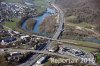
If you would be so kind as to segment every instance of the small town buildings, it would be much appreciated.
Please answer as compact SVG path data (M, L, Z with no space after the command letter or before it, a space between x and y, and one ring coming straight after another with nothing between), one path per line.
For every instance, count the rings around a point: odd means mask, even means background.
M8 61L9 60L19 61L20 59L23 55L21 52L12 52L8 53L11 55L8 57Z
M0 30L0 35L10 35L8 31L2 30Z
M0 25L0 30L4 29L2 25Z
M1 46L2 45L6 45L11 42L16 41L16 38L14 37L5 37L7 38L0 39Z
M30 37L31 36L27 35L25 36L24 36L19 37L23 40L24 40Z
M51 47L49 50L49 52L55 52L59 50L59 47Z

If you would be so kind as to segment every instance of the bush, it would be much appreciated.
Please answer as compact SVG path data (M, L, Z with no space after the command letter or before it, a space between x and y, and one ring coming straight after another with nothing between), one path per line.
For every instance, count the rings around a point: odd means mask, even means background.
M96 56L96 62L100 64L100 54L99 52Z
M69 22L76 23L79 22L77 20L77 16L69 16L69 18L68 16L66 20Z
M35 20L31 18L30 17L27 21L26 19L26 28L29 30L33 30L34 27L36 23L36 20Z

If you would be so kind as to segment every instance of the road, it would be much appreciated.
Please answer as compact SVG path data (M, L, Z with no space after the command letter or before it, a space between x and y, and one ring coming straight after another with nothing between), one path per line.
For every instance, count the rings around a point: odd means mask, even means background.
M58 39L60 35L63 30L64 26L64 20L65 22L64 17L64 15L62 10L54 4L50 4L58 11L59 20L58 18L59 24L59 28L58 26L57 30L54 35L53 38L49 38L41 36L37 36L39 37L49 39L48 44L47 42L47 46L45 46L43 50L47 50L46 49L48 46L50 49L51 46L51 42L52 44L51 40L61 41L56 39ZM34 55L27 61L23 64L19 65L22 66L30 66L34 65L37 60L43 56L40 54L39 53L45 54L54 55L62 57L71 58L71 59L76 58L80 59L79 58L79 57L68 55L62 55L57 53L53 53L46 51L38 51L32 50L31 51L39 54ZM67 42L70 43L74 43L72 42ZM37 35L32 35L35 36ZM89 55L91 55L90 53ZM23 51L24 51L24 50L23 49ZM26 52L26 51L25 50L25 52Z
M22 53L31 52L39 54L38 56L37 54L36 58L34 54L34 59L29 59L30 63L29 61L30 64L32 60L33 61L35 59L40 57L41 56L43 55L41 54L52 55L62 57L73 59L75 58L78 59L80 58L76 56L72 56L67 54L60 54L51 52L45 51L34 50L28 49L30 50L20 49L14 49L8 48L8 52L21 52ZM28 64L24 65L26 66ZM23 65L23 64L22 63L22 65ZM20 66L21 66L21 65L20 64Z
M56 32L53 37L53 39L56 39L54 40L58 39L58 38L63 30L64 26L64 16L63 11L54 4L51 4L52 6L58 10L59 16L59 23L60 23L58 28Z
M38 59L41 58L42 56L41 54L50 54L50 55L56 55L56 56L60 56L60 57L67 57L67 58L72 58L73 59L73 58L77 58L69 55L61 55L61 54L57 54L57 53L51 53L52 52L42 51L42 50L46 50L47 47L51 47L51 40L56 40L57 41L63 42L61 40L57 40L62 32L64 27L64 21L66 21L64 20L64 14L63 14L63 11L58 7L55 4L51 4L58 11L58 16L59 16L58 22L59 21L59 27L57 28L57 30L54 35L53 38L47 38L48 37L38 36L38 35L33 35L33 36L36 36L41 38L46 38L46 39L49 39L49 41L48 41L47 46L44 47L41 51L36 51L36 50L19 50L24 52L24 51L27 52L27 51L31 51L37 53L37 54L33 55L29 60L26 61L25 63L22 64L20 66L31 66L34 65L36 61L37 61ZM68 42L68 41L65 41L69 43L73 43L73 42ZM41 54L38 53L41 53ZM11 29L9 28L11 30ZM7 27L6 27L7 28ZM78 57L77 57L78 58Z
M60 8L55 5L57 4L51 3L51 7L52 6L58 11L58 15L59 27L58 26L57 30L54 35L52 39L51 37L52 40L57 40L62 32L64 27L64 16L63 12ZM49 41L50 43L48 45L49 48L51 48L51 43L53 43Z
M21 52L21 53L26 53L26 52L33 52L33 53L38 53L37 54L32 56L32 58L28 60L28 62L25 62L25 64L22 64L20 66L24 66L25 65L25 66L31 66L35 64L36 60L37 60L43 56L42 54L46 54L46 55L53 55L53 56L63 57L63 58L69 58L69 59L77 59L77 60L82 60L83 61L84 60L84 63L85 61L88 62L89 61L89 63L91 63L95 65L95 62L93 62L94 61L94 57L91 54L86 54L86 57L74 56L74 55L71 55L67 53L67 54L59 54L59 53L48 52L48 51L31 50L31 49L30 50L25 50L25 49L11 49L11 48L8 48L8 52ZM87 59L87 60L84 60L84 59ZM89 59L91 59L90 61ZM37 55L37 56L36 56ZM92 61L93 60L93 61ZM33 61L34 61L34 62ZM25 64L26 64L26 65Z
M56 33L54 34L53 38L47 38L50 39L50 40L48 40L47 46L45 46L43 50L46 50L47 47L51 47L51 43L51 39L57 40L63 30L63 26L64 22L63 19L64 21L64 15L62 11L57 7L55 6L57 5L51 4L58 12L58 15L60 15L58 21L59 19L59 23L60 23L58 28L57 29ZM43 57L39 54L35 54L37 55L33 55L29 60L19 66L30 66L34 65L34 64L37 60L38 58ZM43 38L42 35L41 37ZM57 53L56 55L58 55ZM33 34L33 36L34 36L34 35ZM30 62L30 60L31 60L31 61Z

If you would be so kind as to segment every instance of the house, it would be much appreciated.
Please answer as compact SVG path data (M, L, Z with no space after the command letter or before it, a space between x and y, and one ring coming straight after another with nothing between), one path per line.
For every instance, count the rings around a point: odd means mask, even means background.
M2 42L2 39L0 37L0 42Z
M15 41L17 39L14 37L7 37L3 39L2 38L1 43L9 43Z
M12 52L8 53L11 55L8 57L8 61L9 60L19 61L20 59L23 55L21 52Z
M57 52L59 49L59 47L51 47L49 50L49 52Z
M30 36L28 35L24 36L21 36L21 38L20 36L21 40L25 41L29 41Z
M2 30L0 30L0 35L10 35L8 31Z
M0 19L0 23L5 21L4 20L4 19Z
M20 32L14 31L12 31L16 34L20 34Z
M5 40L1 40L1 45L5 45L7 44L3 41Z
M21 33L16 31L10 30L7 31L13 36L14 35L19 35Z
M2 54L6 51L4 49L0 49L0 54Z
M25 39L31 37L28 35L24 36L19 37L22 39Z
M2 25L0 25L0 30L4 29Z

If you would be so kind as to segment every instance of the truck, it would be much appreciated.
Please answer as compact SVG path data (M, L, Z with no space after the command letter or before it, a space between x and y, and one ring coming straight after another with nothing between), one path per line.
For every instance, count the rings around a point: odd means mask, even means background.
M42 64L47 61L50 57L51 56L43 56L45 57L41 57L36 63L38 64Z

